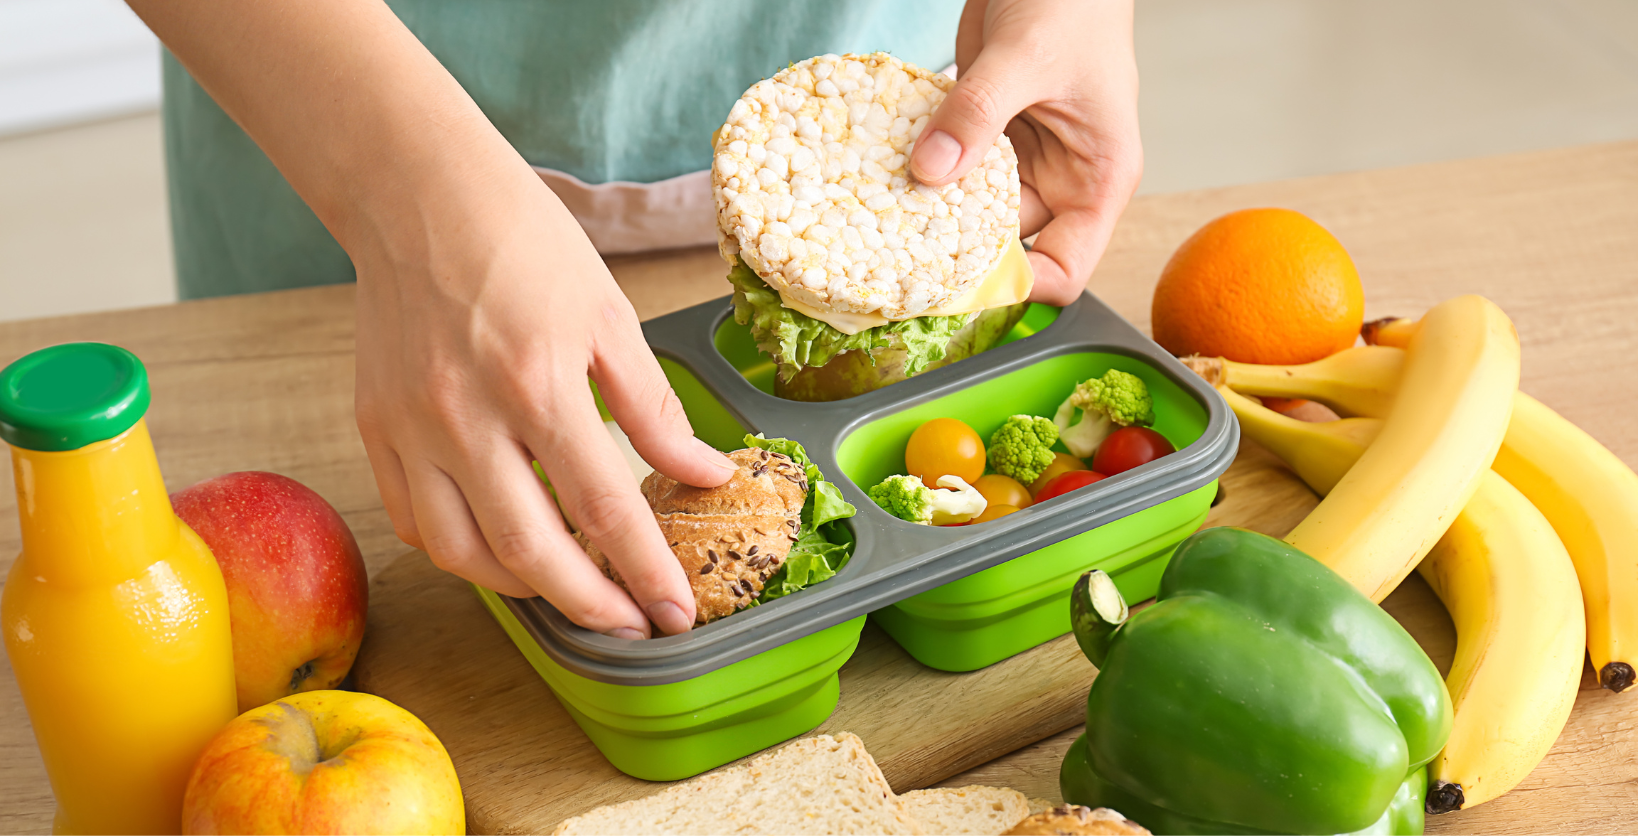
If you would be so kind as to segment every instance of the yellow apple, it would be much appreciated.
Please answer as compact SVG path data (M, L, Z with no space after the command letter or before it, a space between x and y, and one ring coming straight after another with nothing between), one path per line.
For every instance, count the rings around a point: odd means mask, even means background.
M465 834L464 804L455 770L443 745L419 719L385 699L367 694L339 691L309 691L288 696L244 713L222 729L203 751L190 777L183 804L183 832L190 834L381 834L392 833Z

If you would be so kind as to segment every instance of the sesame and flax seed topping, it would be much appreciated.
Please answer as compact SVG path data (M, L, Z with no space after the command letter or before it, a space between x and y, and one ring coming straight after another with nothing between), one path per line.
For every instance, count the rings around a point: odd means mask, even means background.
M870 55L824 55L800 62L752 86L734 105L715 142L712 177L719 222L719 244L725 259L738 258L783 296L820 309L854 313L878 313L891 320L908 319L957 300L980 284L1019 233L1020 188L1016 156L1006 135L1000 136L972 172L939 189L914 181L907 160L930 115L955 83L948 78L877 52Z

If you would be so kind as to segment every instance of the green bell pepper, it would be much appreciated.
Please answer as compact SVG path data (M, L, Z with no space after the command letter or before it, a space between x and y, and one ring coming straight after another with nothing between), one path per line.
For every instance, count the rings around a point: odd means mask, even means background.
M1444 745L1453 721L1450 699L1438 671L1410 636L1393 619L1331 570L1279 540L1241 529L1215 528L1196 533L1179 547L1165 572L1154 605L1128 618L1118 592L1101 571L1084 575L1072 595L1072 619L1078 641L1099 672L1088 696L1086 744L1066 758L1061 778L1066 802L1114 808L1157 832L1345 834L1384 825L1396 832L1421 832L1421 808L1404 800L1426 789L1409 785Z
M1103 781L1093 772L1087 760L1087 737L1083 735L1076 740L1066 755L1060 774L1061 796L1085 804L1092 798L1099 805L1114 809L1158 834L1264 834L1271 833L1192 817L1140 801L1137 797ZM1424 831L1424 806L1428 781L1425 767L1413 772L1403 781L1387 809L1375 823L1345 836L1420 836Z

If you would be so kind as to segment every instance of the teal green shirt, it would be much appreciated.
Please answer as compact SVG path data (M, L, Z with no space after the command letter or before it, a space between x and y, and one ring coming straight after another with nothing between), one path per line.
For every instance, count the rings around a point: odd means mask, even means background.
M492 122L530 164L565 172L591 184L613 181L653 182L710 167L709 137L745 88L789 64L823 53L887 51L921 66L939 70L952 62L960 0L825 0L811 3L729 0L389 0L395 12L462 85ZM164 118L172 226L180 295L189 298L352 281L354 269L343 251L258 148L168 54L164 66Z

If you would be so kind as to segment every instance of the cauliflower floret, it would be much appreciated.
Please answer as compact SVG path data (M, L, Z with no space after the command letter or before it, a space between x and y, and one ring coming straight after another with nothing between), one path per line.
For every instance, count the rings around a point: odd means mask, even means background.
M946 475L939 478L938 486L952 490L929 489L918 477L898 475L888 477L867 491L868 496L890 514L903 520L926 525L944 525L966 522L983 513L988 504L982 494L958 476Z
M941 525L966 522L982 514L987 509L987 500L979 491L960 477L952 474L946 474L937 480L937 485L948 490L932 490L933 517L932 524Z
M1035 481L1053 460L1052 446L1058 439L1059 431L1053 421L1047 418L1027 415L1013 415L991 437L987 448L989 465L994 470L1027 485Z
M1101 377L1083 381L1058 409L1053 420L1060 433L1059 437L1072 455L1083 459L1091 457L1099 446L1116 428L1124 426L1150 426L1154 420L1152 397L1145 383L1134 375L1111 368Z

